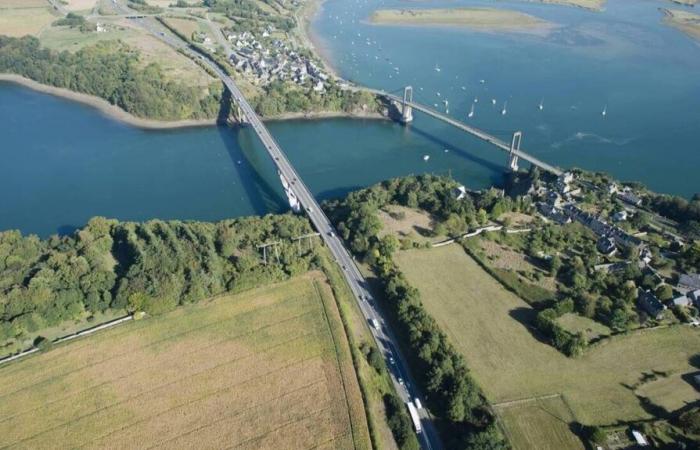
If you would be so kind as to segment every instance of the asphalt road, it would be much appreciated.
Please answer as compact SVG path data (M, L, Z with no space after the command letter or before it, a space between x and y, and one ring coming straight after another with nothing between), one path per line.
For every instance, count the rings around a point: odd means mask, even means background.
M264 145L281 175L287 179L290 189L294 193L330 251L335 260L342 267L342 272L371 331L378 347L384 356L397 392L403 402L412 401L416 398L422 398L410 373L405 359L400 351L395 338L368 288L367 283L350 254L336 234L333 226L280 147L232 79L216 63L205 56L191 50L188 45L152 19L141 17L132 20L152 34L175 48L183 50L191 59L198 59L215 72L224 83L230 92L234 101L238 104L249 123ZM432 420L425 409L420 409L422 431L417 436L423 448L429 450L440 450L442 446ZM128 15L132 11L113 0L121 11Z

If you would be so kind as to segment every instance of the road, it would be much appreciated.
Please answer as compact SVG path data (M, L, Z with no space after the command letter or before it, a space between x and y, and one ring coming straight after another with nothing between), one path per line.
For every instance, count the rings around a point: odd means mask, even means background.
M403 402L411 401L422 396L408 369L407 363L400 351L395 338L368 288L368 284L348 251L336 233L333 226L274 138L242 93L232 78L227 74L211 59L190 49L189 45L171 33L159 23L146 17L139 17L131 20L158 38L170 45L180 50L192 59L198 59L215 73L222 80L249 123L262 142L279 172L288 182L290 189L297 198L335 260L341 266L343 275L351 290L360 310L368 324L378 347L384 356L397 392ZM425 409L420 409L422 431L417 436L423 448L429 450L440 450L442 446L432 420ZM125 6L115 3L124 14L131 13ZM379 327L371 326L376 321Z

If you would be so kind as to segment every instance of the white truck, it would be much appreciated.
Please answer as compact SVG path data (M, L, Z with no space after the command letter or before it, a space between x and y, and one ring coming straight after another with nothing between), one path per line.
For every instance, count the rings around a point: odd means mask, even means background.
M413 403L409 401L410 402L406 402L407 407L412 421L415 429L416 433L420 434L422 431L422 429L419 415L417 410Z

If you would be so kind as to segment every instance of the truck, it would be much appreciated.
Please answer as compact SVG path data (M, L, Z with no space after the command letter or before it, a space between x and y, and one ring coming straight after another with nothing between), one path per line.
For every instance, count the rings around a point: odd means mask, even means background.
M410 402L405 402L407 407L416 432L416 433L421 434L422 430L420 419L418 411L412 402L408 401Z

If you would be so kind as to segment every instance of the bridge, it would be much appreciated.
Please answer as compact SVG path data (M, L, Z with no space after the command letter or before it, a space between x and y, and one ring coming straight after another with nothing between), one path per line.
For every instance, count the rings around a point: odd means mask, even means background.
M389 363L393 383L400 398L405 402L422 397L410 373L405 359L401 353L398 342L368 289L369 285L341 240L337 235L333 226L314 197L267 128L246 99L230 75L223 70L221 66L206 55L196 52L185 42L151 19L139 14L135 14L127 7L114 0L117 10L157 38L176 49L188 57L204 65L219 77L229 91L239 113L260 139L276 168L286 195L293 210L306 213L335 260L342 269L342 273L365 319L373 325L370 329L377 346L386 359L394 358L395 363L392 368ZM442 446L431 417L425 410L421 410L422 432L417 436L423 448L429 450L440 450Z
M414 109L466 132L508 153L508 168L513 171L518 171L518 159L522 159L541 169L554 174L558 176L562 174L562 170L541 160L530 154L520 149L522 135L522 131L516 131L513 135L511 143L509 144L486 132L475 127L466 124L435 110L429 107L413 101L413 90L411 86L404 87L403 98L385 91L369 89L374 94L385 98L397 106L401 115L400 121L405 124L412 122Z

